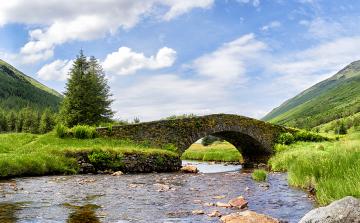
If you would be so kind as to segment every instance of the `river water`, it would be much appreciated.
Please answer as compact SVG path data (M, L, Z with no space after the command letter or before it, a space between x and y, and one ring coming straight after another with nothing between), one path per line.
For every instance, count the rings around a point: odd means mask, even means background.
M177 222L185 223L196 222L219 222L219 218L211 218L206 215L216 209L224 215L238 210L211 206L205 203L227 202L234 197L242 195L249 201L248 209L269 215L288 222L297 222L303 215L314 207L314 202L310 200L305 192L288 186L285 174L270 173L266 184L254 182L249 173L242 171L239 166L217 164L197 163L203 173L195 174L169 173L136 174L119 176L99 175L80 175L19 178L7 181L0 181L0 223L22 222L31 223L46 223L65 222L74 223L99 222L103 223L108 222L120 223L135 222L166 222L170 223ZM205 215L193 215L192 210L203 210Z

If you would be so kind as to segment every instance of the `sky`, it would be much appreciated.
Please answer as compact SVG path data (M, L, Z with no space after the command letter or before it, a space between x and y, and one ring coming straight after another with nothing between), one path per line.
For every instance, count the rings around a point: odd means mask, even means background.
M116 113L116 118L131 120L137 117L144 121L160 119L171 115L224 113L237 114L255 118L261 118L283 102L316 83L332 75L351 62L360 59L360 1L345 0L161 0L13 0L0 0L0 58L10 63L28 75L61 93L65 92L65 85L72 62L82 48L86 56L95 56L101 63L108 79L114 101L112 108Z

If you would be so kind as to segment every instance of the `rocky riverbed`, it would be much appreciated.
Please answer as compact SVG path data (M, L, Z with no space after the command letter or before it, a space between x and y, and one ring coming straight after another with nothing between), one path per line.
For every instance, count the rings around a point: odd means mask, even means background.
M288 186L285 174L270 173L267 183L258 183L251 180L250 173L239 170L229 172L215 171L220 167L208 165L207 170L212 173L201 173L196 174L172 173L128 174L116 176L106 175L89 175L59 176L28 178L20 178L0 182L0 222L46 222L91 222L209 222L220 222L220 216L237 212L237 208L233 208L221 206L230 200L241 196L248 202L244 208L259 213L268 215L286 222L297 222L309 211L314 207L314 203L305 192Z

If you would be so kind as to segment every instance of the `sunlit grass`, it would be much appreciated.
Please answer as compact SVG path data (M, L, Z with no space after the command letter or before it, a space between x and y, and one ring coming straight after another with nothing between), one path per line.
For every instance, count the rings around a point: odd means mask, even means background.
M79 140L81 139L67 138L61 139L56 137L54 133L50 133L45 135L37 135L21 133L14 133L10 134L0 134L0 178L4 177L25 176L59 174L69 174L77 172L78 166L75 159L65 155L70 152L91 151L99 150L110 151L123 154L135 154L150 155L155 154L160 156L164 155L173 156L178 156L176 153L163 149L149 147L145 145L137 144L124 140L109 139L101 138L89 139Z
M205 146L201 145L203 144L195 143L184 152L181 158L184 160L190 160L211 161L234 162L242 162L242 157L238 150L231 144L227 142L217 142L209 146Z
M292 185L304 188L315 188L318 202L323 205L348 195L360 197L360 132L355 132L335 142L321 142L317 143L305 142L300 142L287 146L270 159L269 163L273 171L288 171L288 182Z

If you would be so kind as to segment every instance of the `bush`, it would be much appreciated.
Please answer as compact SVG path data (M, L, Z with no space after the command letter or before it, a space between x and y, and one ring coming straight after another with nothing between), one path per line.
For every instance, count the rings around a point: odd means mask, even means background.
M68 135L68 131L69 131L67 127L61 124L57 124L55 128L56 134L59 138L64 138Z
M74 137L78 139L91 139L96 138L97 134L96 129L95 127L92 127L84 125L77 125L71 129L71 131Z
M294 141L294 136L290 133L284 133L280 134L280 135L277 140L277 143L284 145L290 145L290 144L294 143L295 139Z
M253 180L258 181L265 181L267 177L267 172L265 170L257 169L256 171L255 169L251 176Z
M122 158L121 154L112 153L109 151L103 151L99 150L101 151L95 151L91 152L88 156L90 163L94 165L96 169L100 169L103 170L108 169L117 170L125 165L124 164L122 161Z
M295 141L313 142L329 141L327 140L329 139L318 134L313 133L308 131L300 130L295 133L294 136Z
M335 134L343 135L347 134L347 127L346 129L345 125L343 121L336 129L335 127Z
M287 150L289 147L283 144L276 144L274 148L277 153Z

